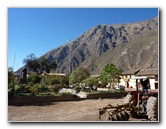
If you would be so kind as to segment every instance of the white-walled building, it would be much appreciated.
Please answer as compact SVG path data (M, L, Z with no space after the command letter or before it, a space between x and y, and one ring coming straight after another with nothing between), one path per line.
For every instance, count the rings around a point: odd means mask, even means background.
M158 88L158 69L145 69L143 70L129 70L122 73L121 79L119 85L123 85L127 88L134 88L135 90L136 86L136 79L134 78L138 77L142 78L140 77L147 78L145 77L149 78L150 86L151 86L151 90L159 89Z
M151 89L152 90L158 89L158 69L143 69L145 70L141 70L135 75L138 76L147 76L149 78Z
M124 71L122 74L119 85L123 85L124 86L127 88L132 88L130 87L135 88L136 83L135 80L136 79L133 79L135 76L140 70L126 70L128 71Z

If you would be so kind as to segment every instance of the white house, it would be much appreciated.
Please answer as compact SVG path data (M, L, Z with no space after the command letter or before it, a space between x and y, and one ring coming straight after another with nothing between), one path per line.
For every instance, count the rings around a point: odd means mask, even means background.
M131 87L135 89L136 87L136 77L139 77L142 78L140 77L147 78L145 77L149 78L150 86L151 86L151 90L159 89L158 88L158 69L145 69L141 70L128 70L123 72L121 78L119 85L123 85L127 88L131 88Z
M124 71L122 74L119 85L123 85L124 86L127 88L132 88L130 87L135 88L136 83L135 80L136 79L133 79L135 76L140 70L126 70L128 71Z
M135 75L140 77L141 76L147 76L149 78L151 89L152 90L158 89L158 69L143 69L145 70L141 70Z

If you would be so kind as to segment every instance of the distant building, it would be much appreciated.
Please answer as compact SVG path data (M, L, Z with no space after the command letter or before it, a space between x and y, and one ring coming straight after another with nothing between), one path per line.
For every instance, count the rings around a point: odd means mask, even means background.
M66 74L62 73L48 73L44 71L44 72L41 73L42 76L53 76L62 77L66 77Z
M122 74L119 85L127 86L126 87L126 88L133 87L135 87L135 80L131 78L135 77L135 75L141 70L135 69L137 70L129 70L122 72Z
M120 80L120 84L118 85L123 85L127 88L133 87L131 88L136 88L136 81L135 77L148 77L150 82L151 88L152 90L157 89L158 89L158 69L144 69L140 70L128 70L123 72Z
M135 75L138 76L147 76L149 79L152 91L154 89L158 89L158 69L143 69L145 70L141 70Z

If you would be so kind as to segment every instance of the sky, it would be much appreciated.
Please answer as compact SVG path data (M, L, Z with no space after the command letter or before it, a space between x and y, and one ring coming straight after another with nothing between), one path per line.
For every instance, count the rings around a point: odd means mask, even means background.
M99 24L115 24L128 23L137 22L149 19L158 16L158 8L8 8L8 67L12 67L15 71L24 65L23 60L28 54L34 53L36 57L39 57L51 50L67 43L69 39L74 40L78 38L78 37L89 29Z

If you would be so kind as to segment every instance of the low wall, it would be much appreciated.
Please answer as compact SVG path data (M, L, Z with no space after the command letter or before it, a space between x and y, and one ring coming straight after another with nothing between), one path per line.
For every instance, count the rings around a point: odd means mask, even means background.
M44 103L48 103L62 101L75 101L89 99L110 98L118 98L125 97L127 94L127 92L119 92L117 93L103 93L91 94L87 94L86 98L81 98L76 95L69 95L53 96L17 96L9 97L8 100L8 105L20 105L29 104Z
M61 101L67 101L80 100L80 98L78 96L74 95L63 95L59 96L17 96L9 97L8 100L8 105L12 105L23 104L28 104L43 103L47 103Z
M107 93L93 94L87 94L87 97L85 98L89 99L93 99L106 98L118 98L125 97L127 94L127 92L117 92L115 93Z

